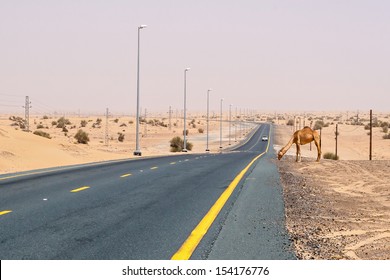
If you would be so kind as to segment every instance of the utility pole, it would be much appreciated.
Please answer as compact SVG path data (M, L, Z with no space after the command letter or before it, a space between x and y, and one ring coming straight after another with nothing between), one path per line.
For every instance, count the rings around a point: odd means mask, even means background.
M237 142L237 107L236 105L235 114L235 142Z
M372 108L370 111L370 138L369 153L369 160L372 160Z
M338 124L336 124L336 134L335 132L336 136L335 138L336 142L335 153L336 161L338 157L338 150L337 152L338 144Z
M31 131L29 129L29 109L32 108L31 103L29 100L29 96L26 96L25 99L25 106L23 106L25 109L25 131L27 132Z
M171 120L172 116L172 110L170 105L169 108L169 130L173 129L172 128L172 124Z
M145 107L145 112L144 116L145 120L145 128L144 137L147 137L147 119L146 121L147 115L147 110Z
M109 132L108 128L109 116L109 108L106 108L106 120L105 135L105 145L108 146L109 142Z
M231 145L231 112L232 104L230 104L229 109L229 145Z

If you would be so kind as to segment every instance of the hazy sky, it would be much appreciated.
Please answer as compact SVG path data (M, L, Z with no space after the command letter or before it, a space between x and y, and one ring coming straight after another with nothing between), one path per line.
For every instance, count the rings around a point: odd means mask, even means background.
M168 111L168 107L181 110L183 106L184 68L190 67L187 78L188 110L205 110L207 89L212 87L211 108L218 111L220 98L224 98L225 106L282 112L286 110L363 110L390 111L390 1L333 0L235 0L170 0L112 0L108 1L88 0L33 0L0 0L0 112L6 110L16 94L22 101L25 95L29 95L34 108L54 110L106 110L134 113L136 108L137 27L143 23L149 26L141 31L141 106L151 111Z

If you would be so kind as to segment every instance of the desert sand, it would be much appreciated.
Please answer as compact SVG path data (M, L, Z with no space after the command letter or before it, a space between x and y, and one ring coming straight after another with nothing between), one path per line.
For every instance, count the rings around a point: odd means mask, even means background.
M17 118L24 120L24 116L10 115L0 116L0 174L52 167L62 166L119 159L134 158L133 153L135 149L135 118L123 116L110 116L107 123L105 116L88 116L84 117L72 116L64 117L71 123L66 126L67 133L52 122L58 122L59 116L54 117L46 116L30 116L30 132L24 131L18 124ZM177 135L182 138L183 124L183 118L172 118L170 128L168 119L160 117L151 118L140 124L140 146L143 156L170 155L176 154L170 151L170 140ZM206 152L206 120L204 116L191 116L188 120L187 128L189 132L186 140L193 144L193 149L188 153L195 153ZM250 132L254 125L246 122L239 123L233 122L230 128L230 146L229 142L229 126L227 120L222 121L222 144L223 148L231 147L238 143ZM209 146L210 152L215 153L220 151L220 120L216 117L209 120ZM90 141L86 144L79 144L74 137L80 128L88 134ZM37 130L50 134L50 139L32 134ZM121 133L125 137L121 143L118 138ZM85 120L85 128L80 124Z
M339 127L339 150L340 160L321 159L319 163L315 162L316 150L314 144L311 152L308 145L302 147L302 162L295 162L295 144L281 161L274 160L278 166L284 189L287 228L293 241L297 255L299 259L341 259L386 260L390 259L390 181L387 175L390 169L390 139L383 139L383 132L378 128L373 129L373 161L368 161L368 143L367 130L362 126L353 126L342 123ZM286 144L291 136L291 129L284 125L280 125L275 128L275 151ZM334 127L323 128L322 134L323 152L334 152Z

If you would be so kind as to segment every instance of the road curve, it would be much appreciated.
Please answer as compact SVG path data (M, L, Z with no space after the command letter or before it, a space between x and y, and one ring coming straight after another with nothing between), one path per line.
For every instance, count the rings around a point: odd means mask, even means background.
M258 126L252 137L243 145L230 152L215 154L187 154L175 156L150 158L123 161L56 170L0 176L0 259L169 259L179 250L195 228L238 174L258 155L266 151L268 142L261 141L261 135L270 135L270 125L263 124ZM211 248L215 237L207 233L198 248ZM220 224L230 209L226 204L213 223ZM233 203L239 194L235 190L227 203ZM201 258L204 252L197 252L197 258ZM244 180L239 180L238 185L242 184Z

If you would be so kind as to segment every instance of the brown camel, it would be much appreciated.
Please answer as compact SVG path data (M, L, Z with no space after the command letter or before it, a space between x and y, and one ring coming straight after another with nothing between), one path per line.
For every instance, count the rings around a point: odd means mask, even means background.
M318 153L317 162L320 161L321 155L320 138L317 132L309 127L308 128L307 126L302 129L295 132L290 140L286 146L281 149L278 153L278 159L280 160L290 147L295 143L296 145L297 150L296 155L296 161L299 162L301 161L301 157L300 146L311 142L314 141L317 148Z

